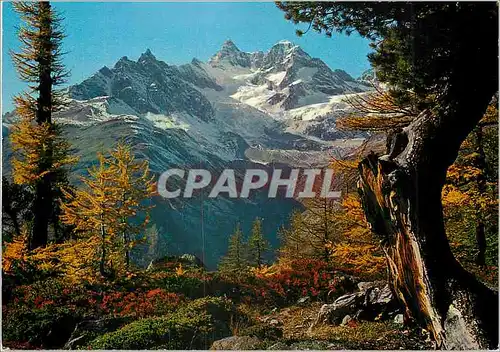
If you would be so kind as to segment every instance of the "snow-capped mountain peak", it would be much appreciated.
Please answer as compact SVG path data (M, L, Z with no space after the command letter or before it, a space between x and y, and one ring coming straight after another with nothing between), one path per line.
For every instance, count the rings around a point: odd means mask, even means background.
M367 91L371 88L366 81L356 80L343 70L332 70L320 59L311 57L300 46L285 40L276 43L267 51L247 52L241 51L232 40L226 40L219 51L206 64L194 58L191 63L179 66L168 65L163 61L157 59L149 49L142 53L136 62L123 56L112 69L104 67L82 83L69 88L70 95L77 100L86 100L102 96L109 96L121 101L138 114L168 114L176 112L186 113L207 122L215 117L214 100L220 99L223 94L227 99L248 105L280 120L289 115L288 111L316 104L328 104L333 96ZM323 116L328 109L322 107Z
M332 95L361 92L370 89L366 82L357 81L343 70L332 71L321 59L313 58L299 46L289 41L280 41L272 46L267 52L261 54L258 60L253 60L250 53L239 52L241 56L246 54L245 59L250 61L250 66L246 65L253 74L246 76L250 78L249 84L239 87L237 92L232 97L269 113L274 114L312 104L327 103ZM238 77L246 77L239 73Z

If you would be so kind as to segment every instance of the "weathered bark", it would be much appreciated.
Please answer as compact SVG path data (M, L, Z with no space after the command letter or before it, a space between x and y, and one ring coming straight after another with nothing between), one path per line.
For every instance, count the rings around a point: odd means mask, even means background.
M498 14L496 6L477 8L474 13L456 13L459 25L450 25L454 38L458 38L452 56L433 87L435 103L432 111L422 111L409 125L393 135L388 143L389 150L385 156L370 155L359 164L360 176L359 189L366 216L374 232L381 237L389 266L390 281L398 298L406 307L406 314L431 332L438 348L498 348L498 294L485 286L461 266L452 254L444 227L441 194L448 168L456 159L461 144L482 118L491 99L498 89ZM414 60L427 60L425 53L415 52Z
M359 189L367 219L375 233L382 237L382 243L388 262L390 282L398 298L406 308L406 315L414 319L423 327L430 331L439 348L495 348L498 343L498 307L497 294L478 281L474 276L462 268L451 252L445 231L442 212L441 195L447 168L453 162L453 153L457 154L461 141L467 136L466 129L459 123L468 124L471 131L475 122L464 118L464 114L481 116L489 101L484 101L479 104L473 104L463 111L455 110L453 127L451 116L445 115L439 119L427 110L419 115L412 124L399 133L392 135L393 140L388 143L387 155L381 157L371 154L360 163L361 178L359 184Z
M48 175L44 175L41 180L37 182L35 189L35 196L33 206L33 231L30 243L30 249L34 249L45 246L48 241L48 228L51 210L50 207L52 204L52 197L50 183Z

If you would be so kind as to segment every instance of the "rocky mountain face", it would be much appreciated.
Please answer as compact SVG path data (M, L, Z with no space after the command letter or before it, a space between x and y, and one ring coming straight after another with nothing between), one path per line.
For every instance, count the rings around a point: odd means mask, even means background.
M82 175L88 166L95 161L95 153L111 146L121 138L133 145L138 156L149 160L151 169L157 175L171 167L211 169L215 178L225 168L235 168L240 178L247 168L323 167L333 158L350 152L363 141L363 134L345 134L335 130L335 120L350 110L342 100L344 94L362 94L371 88L365 80L356 80L342 70L332 70L321 60L310 56L299 47L283 40L266 52L245 53L239 50L233 42L227 40L221 48L207 63L194 59L190 63L178 66L170 65L158 59L147 49L136 62L123 56L112 68L104 67L84 81L68 88L69 102L67 108L53 117L61 124L80 159L76 171ZM268 199L264 190L247 199L207 198L202 194L191 199L166 200L157 196L151 220L168 240L168 248L161 248L161 254L192 253L203 259L207 266L213 268L226 249L227 240L238 221L244 230L249 232L252 221L258 216L264 219L264 232L273 244L277 244L276 229L286 222L292 210L301 205L293 199ZM1 134L8 136L9 122L16 117L6 114ZM9 156L8 137L4 141L4 158ZM8 163L4 163L4 172L9 173Z
M247 84L241 87L233 97L237 99L269 112L287 111L306 105L327 102L329 96L350 93L358 93L368 90L369 86L363 81L357 81L344 71L338 69L333 71L321 60L310 56L299 47L288 41L282 41L277 43L267 52L246 53L239 50L232 41L226 41L220 51L212 57L208 64L213 67L223 69L229 65L250 69L247 75L237 77L241 79L246 79Z
M133 113L137 115L146 113L167 114L177 111L184 111L188 114L195 116L204 121L212 119L215 113L209 101L194 87L220 89L218 85L194 65L187 65L180 69L174 66L169 66L165 62L157 60L149 49L142 54L137 62L130 60L126 57L122 57L115 65L113 69L104 67L91 77L80 84L70 87L69 92L71 97L78 100L86 100L102 96L109 96L120 100L131 108L127 113Z

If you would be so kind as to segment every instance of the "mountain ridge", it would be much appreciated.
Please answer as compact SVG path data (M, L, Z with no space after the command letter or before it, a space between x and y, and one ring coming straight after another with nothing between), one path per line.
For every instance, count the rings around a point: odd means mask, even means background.
M312 58L299 47L289 42L277 42L266 52L243 53L233 42L227 42L207 63L196 59L181 65L172 65L160 60L147 48L135 62L124 55L111 67L104 66L91 76L67 90L70 99L66 108L54 115L54 120L61 123L80 160L75 170L76 174L85 174L86 168L95 162L95 152L109 149L117 140L123 139L133 146L138 157L149 160L152 173L157 175L172 167L205 167L216 174L225 168L237 168L241 174L246 168L262 168L270 172L273 168L310 167L325 167L333 157L339 158L350 152L363 141L358 134L351 135L335 130L335 120L349 110L342 100L343 94L361 94L369 89L368 85L353 78L343 71L331 69L319 59ZM213 268L225 250L227 238L239 221L244 229L249 229L255 217L265 218L264 230L272 244L277 245L276 232L279 226L285 224L291 212L302 206L293 199L268 199L264 193L258 192L253 198L235 200L222 197L215 199L178 199L169 201L156 197L151 220L171 241L170 247L162 250L161 254L184 253L189 252L201 257L201 250L205 247L207 266ZM203 220L205 231L202 242L199 231ZM204 208L205 218L200 221L200 205ZM4 150L9 154L8 142L4 142Z

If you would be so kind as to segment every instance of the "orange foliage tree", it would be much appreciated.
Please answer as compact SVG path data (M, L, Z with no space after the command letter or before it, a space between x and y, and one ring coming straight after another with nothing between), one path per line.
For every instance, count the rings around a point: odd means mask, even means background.
M99 164L89 169L89 177L81 179L85 187L76 191L74 195L65 193L69 200L63 207L62 220L67 224L74 226L76 234L87 238L98 239L100 256L99 269L101 275L108 276L128 269L130 249L137 243L137 239L149 221L148 213L150 206L143 204L153 195L154 189L153 179L149 173L148 161L136 161L129 147L120 142L115 149L110 152L109 157L99 153L98 158Z
M21 233L13 238L11 242L6 242L2 252L2 270L4 274L14 274L17 269L24 269L29 251L28 250L28 238L27 231L21 229Z
M64 35L60 27L61 20L51 7L50 2L14 2L13 7L20 15L25 25L20 28L18 36L22 44L20 52L11 54L20 78L29 83L29 91L14 98L18 120L14 125L10 137L13 153L12 164L15 183L28 186L35 195L32 208L33 222L29 244L32 249L46 245L49 239L49 224L53 225L54 236L57 240L60 235L59 221L61 186L67 186L66 166L74 160L68 156L68 144L62 136L60 128L52 121L52 113L60 109L63 104L60 93L53 88L65 82L67 74L61 60L61 43Z
M370 278L383 276L385 264L384 257L365 220L363 211L357 195L353 192L356 188L357 174L357 160L334 160L330 166L334 171L335 177L335 188L345 190L340 199L318 197L304 200L305 211L293 213L290 222L290 226L281 230L282 245L280 249L280 261L285 262L301 258L308 259L319 259L340 270L350 274Z
M498 164L497 148L498 144L498 110L495 101L489 106L485 115L478 125L462 144L458 157L447 173L447 184L443 187L442 197L448 237L450 238L452 247L462 264L476 272L480 276L485 274L486 265L497 267L496 261L490 260L496 257L498 245L497 233L498 229L498 200L497 171L494 166ZM471 253L475 253L474 263L480 266L482 270L477 270L467 262L471 260ZM488 250L494 255L487 255Z

